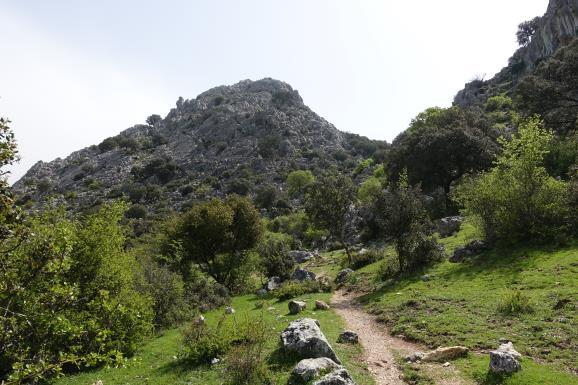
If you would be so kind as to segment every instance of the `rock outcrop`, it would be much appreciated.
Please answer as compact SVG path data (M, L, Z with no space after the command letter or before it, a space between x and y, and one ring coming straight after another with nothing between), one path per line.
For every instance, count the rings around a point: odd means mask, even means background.
M291 275L291 279L297 281L301 282L308 281L313 281L316 279L316 275L312 272L306 269L301 268L297 268Z
M194 201L227 194L256 195L259 186L268 186L280 191L286 189L284 175L291 169L323 170L333 167L349 173L359 160L371 155L361 148L368 143L373 150L386 147L385 143L341 132L306 106L297 91L288 84L274 79L264 79L256 81L245 80L233 85L216 87L188 100L180 99L164 119L157 115L149 117L146 124L138 124L103 142L73 153L64 159L37 163L13 187L21 202L29 202L32 206L45 204L50 200L56 204L63 203L70 209L79 211L112 199L124 198L146 210L134 210L132 215L139 217L169 209L179 210ZM284 210L283 206L275 206L266 209L274 213Z
M490 352L490 362L489 367L490 371L496 373L500 374L507 373L512 373L517 371L521 369L520 359L522 357L520 353L515 350L511 342L507 342L500 345L497 349Z
M319 327L318 321L310 318L304 318L292 322L281 334L281 340L283 348L289 352L295 353L302 358L329 358L337 364L342 364Z
M556 50L578 36L578 0L550 0L545 14L538 19L536 30L528 44L519 48L509 60L509 64L490 80L476 79L466 84L463 90L459 91L454 99L454 104L464 107L483 103L490 96L511 90L519 81L523 77L532 72L541 61L553 55Z
M289 314L294 315L295 315L303 311L306 307L306 303L302 301L292 300L288 303Z
M329 358L322 357L320 358L304 359L299 362L293 370L290 377L289 384L299 385L304 384L320 376L321 374L331 372L338 369L342 369L342 367Z

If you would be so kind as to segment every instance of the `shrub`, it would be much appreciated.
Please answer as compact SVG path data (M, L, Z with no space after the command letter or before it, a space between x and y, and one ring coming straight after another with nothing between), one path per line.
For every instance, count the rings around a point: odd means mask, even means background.
M391 186L383 192L380 198L376 202L375 207L377 221L385 234L393 238L395 245L400 273L411 271L426 266L443 258L443 250L432 237L432 225L425 209L419 188L410 186L407 179L407 175L404 171L400 177L400 181L395 185Z
M519 290L514 290L503 295L498 305L498 311L505 315L514 315L533 312L533 308L530 302L530 298L521 291Z
M348 265L346 258L342 262L343 267L347 266L355 270L376 262L383 259L383 252L379 250L375 249L369 249L362 253L357 252L352 254L352 263Z
M262 268L264 273L267 277L277 276L284 280L289 278L294 268L295 264L292 258L287 255L287 250L286 245L289 237L280 235L281 234L268 233L265 238L261 241L257 247L257 251L261 259Z
M281 301L292 299L306 294L324 292L329 292L332 288L327 284L317 280L309 280L304 282L290 281L286 282L272 292L272 295L277 298Z
M476 177L466 179L458 188L455 195L458 202L462 204L467 214L476 218L487 240L491 242L513 243L529 240L545 242L555 240L563 240L570 230L571 207L569 203L569 185L548 175L543 165L544 158L548 150L552 135L542 128L542 122L537 118L532 118L520 126L518 134L509 141L501 140L504 150L497 160L493 169Z
M385 280L393 278L399 275L400 271L399 263L397 259L392 257L388 257L384 258L382 262L379 266L378 274L381 279Z
M287 181L289 195L293 196L297 196L303 194L307 188L316 180L312 173L308 170L297 170L291 172L287 177Z
M159 265L147 256L139 261L142 279L137 283L137 290L151 299L154 313L154 324L157 329L167 328L179 325L182 322L191 319L193 315L193 310L191 304L187 301L184 281L180 275L171 271L166 267Z
M141 219L146 217L147 215L147 210L145 206L138 204L134 204L126 211L125 216L130 219Z
M110 151L114 149L118 146L118 141L116 137L111 137L104 139L98 146L99 152L104 153Z
M273 384L272 377L269 368L265 359L265 352L266 342L270 336L269 327L265 324L263 312L260 317L256 319L246 319L239 325L240 333L240 343L229 351L225 358L225 376L224 383L227 385L268 385Z
M183 355L185 359L195 365L209 364L213 358L222 358L230 349L235 339L235 332L230 328L226 322L227 315L223 315L216 326L211 326L204 323L196 322L191 322L183 331L183 344L184 350Z
M0 284L0 306L4 309L0 317L0 377L13 368L9 383L33 383L50 375L60 373L63 367L88 367L122 360L123 356L133 354L141 340L152 330L152 309L149 299L134 290L135 279L133 269L135 262L134 257L124 251L125 240L124 229L118 224L123 217L124 205L105 205L98 212L76 220L67 219L64 210L49 211L30 220L30 237L5 257L6 266L10 266L8 278L0 269L0 282L10 282L10 286Z

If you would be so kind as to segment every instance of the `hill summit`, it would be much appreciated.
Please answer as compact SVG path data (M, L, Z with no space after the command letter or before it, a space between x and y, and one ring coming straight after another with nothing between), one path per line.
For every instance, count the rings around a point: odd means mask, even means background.
M257 81L245 80L231 86L220 86L209 90L192 99L179 98L175 107L163 118L157 115L148 116L145 124L138 124L100 143L73 153L64 159L37 163L13 186L21 200L30 204L46 202L50 198L53 202L64 203L70 208L82 209L97 205L105 200L124 197L151 210L157 211L167 208L178 210L196 200L233 193L244 195L253 194L261 188L267 187L283 191L287 174L292 170L309 169L315 174L331 168L343 171L352 170L361 159L371 156L387 146L385 142L376 141L340 131L305 105L299 93L288 84L277 80L267 78Z

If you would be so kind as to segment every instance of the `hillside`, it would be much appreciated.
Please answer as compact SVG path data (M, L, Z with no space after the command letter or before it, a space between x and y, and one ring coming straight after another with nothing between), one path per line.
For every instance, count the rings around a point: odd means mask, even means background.
M168 208L177 210L193 201L234 192L243 195L256 193L260 188L271 187L276 188L281 198L286 176L291 170L308 169L317 174L322 170L334 169L340 172L350 172L360 160L369 157L386 148L385 142L371 140L357 135L341 132L306 106L297 91L287 84L273 79L265 79L257 81L244 80L234 85L213 88L190 100L180 98L165 118L155 115L148 117L146 125L139 124L99 144L73 153L64 159L37 163L13 186L22 203L44 202L49 198L77 209L91 207L105 200L124 196L134 203L144 204L149 212L158 212ZM279 202L279 207L287 206L287 202Z
M578 35L578 0L550 0L545 14L532 20L532 25L533 32L528 42L520 47L512 56L505 67L491 79L476 79L466 84L464 88L457 93L454 99L454 104L463 107L474 105L482 105L489 97L503 93L511 93L522 78L533 72L540 62L552 56L558 48L562 47Z

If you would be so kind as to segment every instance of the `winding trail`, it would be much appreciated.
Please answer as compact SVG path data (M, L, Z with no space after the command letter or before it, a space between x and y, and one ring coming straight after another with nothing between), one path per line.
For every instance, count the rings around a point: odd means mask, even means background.
M395 355L403 356L418 351L426 351L427 349L420 345L408 342L390 335L385 327L376 322L375 317L363 311L357 300L359 293L348 294L340 290L334 293L331 301L331 305L347 324L347 328L358 334L360 342L364 349L362 359L375 379L377 385L408 385L401 379L401 371L395 363ZM443 385L465 385L470 383L462 380L455 368L444 368L436 364L422 364L422 368L433 377L436 384Z
M401 372L395 363L394 351L403 354L411 351L419 350L414 346L399 339L394 338L388 334L386 330L376 322L373 316L361 310L356 300L358 295L354 294L347 295L344 291L340 290L335 292L331 300L332 306L335 310L345 321L348 328L358 334L360 342L364 349L362 359L367 365L370 372L374 376L377 385L407 385L401 378Z

